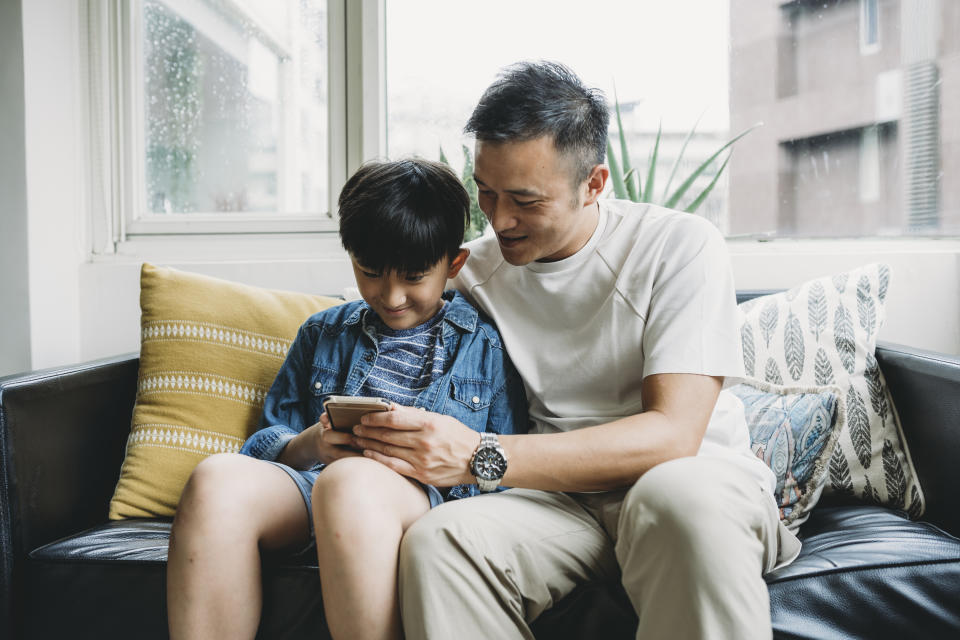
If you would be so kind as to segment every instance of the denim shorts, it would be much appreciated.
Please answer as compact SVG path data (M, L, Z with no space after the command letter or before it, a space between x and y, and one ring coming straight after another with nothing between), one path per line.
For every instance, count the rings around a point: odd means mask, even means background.
M313 486L319 474L323 469L323 465L318 465L309 470L298 470L279 462L273 461L267 461L285 471L298 487L304 501L307 513L310 530L311 540L314 536L311 495ZM438 489L434 486L414 481L421 485L429 501L431 509L444 502L444 498Z

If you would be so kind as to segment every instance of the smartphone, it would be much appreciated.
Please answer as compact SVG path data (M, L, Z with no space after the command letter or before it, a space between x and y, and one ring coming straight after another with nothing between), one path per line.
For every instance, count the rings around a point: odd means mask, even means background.
M367 413L390 410L391 403L385 399L372 397L340 396L330 396L324 403L324 409L328 415L332 428L343 431L349 431L360 422L360 418Z

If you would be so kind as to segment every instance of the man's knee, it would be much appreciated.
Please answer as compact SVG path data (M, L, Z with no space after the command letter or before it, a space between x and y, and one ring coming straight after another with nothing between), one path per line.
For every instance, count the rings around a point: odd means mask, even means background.
M473 532L479 529L465 524L471 512L461 509L465 505L453 502L431 510L411 525L404 534L400 544L399 567L401 580L420 577L440 571L444 566L459 565L461 559L469 555L469 550L476 546L469 540Z
M709 474L697 458L690 457L673 460L657 465L642 476L626 494L621 509L618 525L618 540L654 532L663 539L680 541L707 535L709 528L705 523L710 523L723 508L711 494Z

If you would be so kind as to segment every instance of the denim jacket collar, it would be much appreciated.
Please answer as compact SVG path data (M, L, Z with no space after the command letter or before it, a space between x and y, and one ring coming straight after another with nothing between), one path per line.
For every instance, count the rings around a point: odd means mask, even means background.
M468 303L464 297L456 290L449 290L444 292L443 297L449 304L444 316L444 320L466 332L472 333L476 330L478 322L478 313L475 307ZM365 332L369 332L371 327L369 323L372 319L368 314L372 312L371 307L364 302L344 321L344 325L353 325L361 322Z

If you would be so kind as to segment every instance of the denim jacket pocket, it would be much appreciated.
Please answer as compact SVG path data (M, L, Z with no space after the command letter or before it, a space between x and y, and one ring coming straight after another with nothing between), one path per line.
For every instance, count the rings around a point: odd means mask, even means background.
M333 395L343 395L344 389L344 382L339 371L314 365L312 372L310 382L311 404L311 412L315 420L319 419L319 415L323 412L323 402L329 397Z
M485 427L489 408L493 398L493 391L492 386L488 381L464 378L455 375L451 377L450 399L444 412L456 418L471 428L477 431L483 431Z

